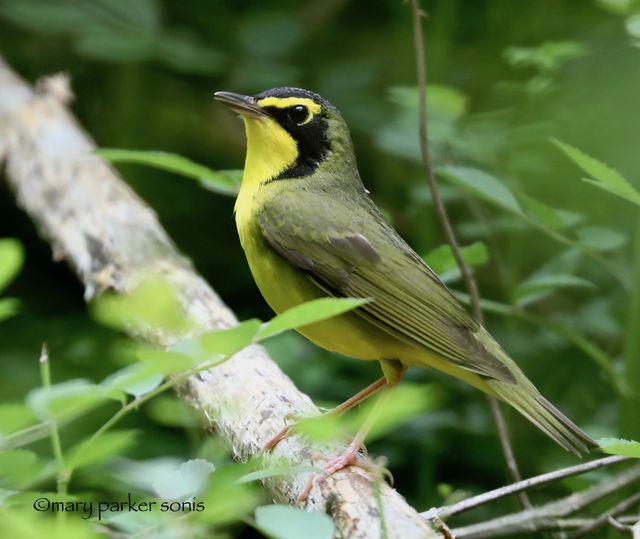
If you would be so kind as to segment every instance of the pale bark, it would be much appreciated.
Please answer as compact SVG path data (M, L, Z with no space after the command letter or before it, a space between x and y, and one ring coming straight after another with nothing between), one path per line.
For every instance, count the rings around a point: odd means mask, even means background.
M42 236L50 242L56 260L63 260L70 264L84 285L86 299L91 300L106 290L128 292L142 272L150 271L161 274L178 288L180 301L185 313L203 329L226 328L238 323L236 318L211 288L194 270L189 260L179 253L151 210L122 180L110 166L91 152L96 146L65 108L69 88L60 77L48 79L35 91L0 60L0 159L4 158L7 180L15 192L18 203L35 222ZM226 444L234 458L242 461L261 454L264 443L283 426L287 414L306 415L319 413L311 400L294 386L260 346L250 346L226 363L191 378L180 389L179 394L204 415L206 428ZM438 537L394 489L385 484L381 485L380 504L375 503L373 476L361 469L352 467L335 475L313 489L308 502L308 509L328 512L335 521L339 538L382 538L382 521L386 523L387 537L402 539ZM278 445L272 458L322 467L320 455L335 456L344 448L340 445L316 446L295 434ZM270 498L281 503L292 503L309 478L307 473L269 479L263 484ZM145 338L165 347L177 338L151 327ZM216 230L205 231L214 239ZM380 516L378 505L382 508L384 519Z

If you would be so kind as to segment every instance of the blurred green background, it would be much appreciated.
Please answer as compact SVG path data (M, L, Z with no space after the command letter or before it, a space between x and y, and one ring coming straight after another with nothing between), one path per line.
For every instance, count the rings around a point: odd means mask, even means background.
M629 0L445 0L425 2L431 143L435 167L442 167L441 190L462 243L484 242L477 268L481 297L501 304L486 311L487 326L545 395L594 437L623 435L640 438L639 372L640 243L639 208L580 180L585 175L549 139L554 136L614 167L639 187L640 165L640 7ZM425 255L444 242L419 162L414 52L409 6L400 1L375 2L332 0L259 2L187 0L0 0L0 55L28 81L62 70L70 75L76 98L72 110L100 147L174 152L215 169L241 169L244 155L243 124L211 98L215 89L253 94L274 86L299 86L319 92L341 110L352 130L362 179L395 226L418 252ZM54 383L78 377L98 381L127 361L122 336L93 322L83 301L81 285L64 265L51 262L51 253L4 183L0 183L0 237L18 238L27 253L22 271L4 295L20 300L19 313L0 324L1 401L18 402L40 382L37 360L43 341L49 345ZM438 385L438 402L430 412L413 416L367 447L372 454L387 456L397 489L419 510L443 504L458 491L482 492L509 481L486 401L480 393L434 372L409 372L411 382ZM127 181L157 212L168 233L241 319L272 316L251 278L235 230L232 198L205 192L197 183L153 168L117 164ZM267 344L287 374L318 403L339 403L378 377L377 367L324 353L292 333ZM126 426L143 430L143 439L125 453L131 459L206 455L223 463L223 453L206 445L197 425L165 419L161 407L148 405L126 420ZM527 422L509 409L507 417L519 463L527 476L575 462ZM94 430L118 408L110 404L64 428L63 443L72 444ZM539 502L598 477L593 475L534 494ZM76 489L110 489L89 473L77 475ZM463 291L458 275L443 264L450 287ZM237 524L232 535L255 533ZM515 508L509 499L502 509Z

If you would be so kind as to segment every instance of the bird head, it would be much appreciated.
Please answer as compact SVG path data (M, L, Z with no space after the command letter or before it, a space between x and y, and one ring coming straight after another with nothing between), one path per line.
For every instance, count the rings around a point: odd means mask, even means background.
M245 124L247 139L247 151L244 181L258 184L288 178L302 178L312 175L320 168L335 168L339 165L354 165L352 144L347 126L338 110L318 94L300 88L279 87L251 96L227 92L215 92L215 98L240 114Z

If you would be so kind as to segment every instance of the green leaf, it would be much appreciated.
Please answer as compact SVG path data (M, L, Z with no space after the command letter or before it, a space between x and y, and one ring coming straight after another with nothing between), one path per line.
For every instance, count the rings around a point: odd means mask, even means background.
M10 497L19 492L20 491L12 490L8 490L0 488L0 508L1 508L5 500Z
M127 366L106 377L101 383L101 387L105 390L117 393L122 392L132 395L137 398L151 392L161 384L164 378L164 374L157 372L147 364L141 363L136 363Z
M178 292L172 284L161 278L150 275L139 283L130 293L124 295L112 293L101 296L92 306L92 315L101 323L119 329L137 329L141 331L148 330L150 326L155 330L163 330L168 333L181 332L191 328L192 324L184 315L184 311L178 299Z
M439 394L434 386L404 383L393 391L378 414L375 422L368 435L367 440L378 438L392 429L399 424L436 406L439 399ZM333 414L328 414L300 419L296 424L296 430L302 433L305 437L321 442L334 441L346 432L354 435L370 415L377 401L381 396L379 395L368 400L363 406L353 413L337 416Z
M230 357L247 346L252 343L261 326L261 321L256 319L250 319L239 324L231 328L222 330L213 330L191 338L185 339L172 346L171 351L186 355L198 362L217 360Z
M637 14L632 15L625 20L625 27L627 32L631 37L636 38L640 38L640 13L635 13Z
M4 18L21 27L31 31L53 34L72 32L74 28L86 28L97 25L100 21L93 15L72 5L66 5L62 3L54 4L38 1L24 0L20 2L0 2L0 15Z
M20 303L17 299L10 298L6 299L0 299L0 321L7 319L15 315L19 311Z
M135 537L144 537L150 533L154 534L157 537L166 539L172 536L171 532L166 531L172 529L170 522L172 511L154 511L156 507L144 506L153 510L146 509L142 512L106 510L107 511L100 511L100 521L102 525L116 531L120 537L134 538ZM134 499L134 501L145 502L151 502L154 500L140 499ZM183 534L178 533L178 537L184 537ZM104 539L103 535L100 539Z
M6 239L0 239L0 293L5 290L18 274L24 262L24 251L22 245L15 239L8 238Z
M14 484L31 475L30 471L35 470L38 460L37 455L31 451L19 449L0 451L0 477Z
M377 418L367 437L369 441L378 439L389 432L394 428L412 418L435 408L439 404L441 394L435 385L427 384L417 384L405 382L394 389ZM375 397L359 408L353 416L354 426L350 429L354 432L365 422L370 415L375 404Z
M597 3L602 7L617 15L625 15L629 13L635 4L636 0L596 0Z
M176 469L157 476L153 483L153 489L160 498L167 500L184 500L189 499L202 493L207 484L209 475L215 470L215 466L211 463L203 459L193 459L183 463Z
M198 341L208 355L217 354L228 357L234 354L250 344L260 329L261 323L258 319L251 319L241 323L234 327L226 330L211 331L203 334L198 337Z
M576 231L580 245L599 251L608 251L616 249L624 245L628 241L628 237L617 231L608 228L596 226L585 227Z
M579 42L567 41L556 42L554 41L548 41L536 47L508 47L504 52L505 58L509 64L515 67L533 67L544 73L554 72L566 62L586 55L589 51L584 44Z
M320 442L329 442L337 440L340 436L346 430L350 432L357 430L357 426L354 427L353 416L340 416L333 414L324 414L322 415L306 417L302 418L296 422L296 431L301 433L305 438Z
M111 0L99 3L106 8L105 12L88 8L87 11L94 14L98 13L105 18L114 16L121 20L131 24L146 32L154 32L160 29L161 21L161 13L157 2L153 0L136 0L135 4L127 0Z
M137 356L144 365L146 370L150 373L159 373L165 375L182 373L194 367L195 363L190 356L173 351L169 351L149 348L141 348L137 350Z
M299 539L303 537L307 539L333 539L335 532L335 526L331 518L325 514L316 511L312 512L288 506L276 504L258 507L255 512L256 528L271 539Z
M154 36L129 31L118 28L111 29L107 26L96 28L91 32L87 32L78 36L74 43L77 54L94 60L110 62L140 62L153 58L154 52Z
M66 464L71 468L78 468L90 465L94 465L121 455L136 442L137 432L132 430L122 430L106 432L96 438L90 437L73 446L66 454Z
M594 284L583 278L569 274L538 274L531 277L517 286L512 293L513 302L521 306L528 304L549 294L561 288L593 288Z
M19 403L8 403L0 405L0 434L6 435L17 431L35 423L36 419L33 410L25 404Z
M441 274L457 268L457 264L450 246L445 244L434 249L423 257L425 261L436 273ZM466 264L473 267L479 266L485 263L489 260L489 255L487 247L483 242L479 241L461 248L461 255Z
M175 154L158 151L139 151L119 149L100 149L95 153L112 162L117 162L141 164L172 172L200 181L204 187L217 193L235 197L239 190L242 171L230 170L216 171Z
M580 224L585 221L584 215L570 211L562 209L554 209L555 213L559 217L564 228L571 228L575 226Z
M519 193L518 197L527 214L536 219L550 229L554 230L562 228L564 224L563 217L553 208L523 193Z
M145 410L148 415L155 423L172 427L193 428L201 425L201 421L194 409L181 400L168 395L156 397L147 403Z
M455 88L441 85L428 85L427 90L428 109L429 115L448 117L453 120L461 117L466 112L467 98L465 95ZM389 88L389 97L390 101L403 108L416 113L419 109L419 92L417 86L397 86Z
M142 493L152 493L155 478L175 470L180 465L181 460L167 456L144 460L134 460L124 457L113 463L110 467L110 476L127 487L131 490Z
M606 453L637 458L640 458L640 442L630 440L614 438L602 438L597 441L601 449Z
M76 379L46 387L36 388L28 394L26 400L27 404L40 420L54 419L58 420L76 416L89 411L106 400L118 397L117 392L81 379Z
M583 180L611 193L627 200L637 205L640 205L640 193L632 186L630 182L621 175L614 169L610 167L572 146L552 137L551 141L560 149L592 178L583 178Z
M288 330L303 327L339 315L368 303L370 300L367 298L319 298L291 308L275 317L271 321L264 323L257 336L258 340L265 339Z
M239 471L243 469L238 464L217 469L210 475L210 485L203 501L206 511L197 514L197 520L212 525L220 525L226 523L236 522L249 514L263 499L262 493L251 483L245 483L241 484L237 482ZM199 500L204 497L200 495Z
M36 493L30 492L24 494L20 493L11 497L8 501L17 507L3 510L0 525L0 537L20 539L35 539L43 537L50 539L105 539L105 534L95 526L94 522L89 519L88 512L80 512L64 520L64 524L60 526L60 521L56 519L52 507L46 512L34 512L33 505L36 499L44 497L51 502L64 503L68 502L73 503L86 501L74 497L58 495L54 492Z
M523 214L518 202L512 192L501 182L493 176L483 171L472 168L456 166L445 166L437 169L437 174L456 185L467 192L479 198L496 205L502 208L517 214Z
M273 477L293 475L307 472L322 473L323 470L310 465L302 464L292 465L274 466L264 469L251 472L240 477L236 482L239 483L247 483L261 480Z

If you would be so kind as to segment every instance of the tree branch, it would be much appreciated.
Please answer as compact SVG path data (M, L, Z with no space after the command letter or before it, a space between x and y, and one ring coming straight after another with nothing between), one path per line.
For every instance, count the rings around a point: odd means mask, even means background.
M637 505L640 500L640 492L636 492L635 494L623 500L602 514L591 522L581 527L572 535L572 539L582 537L608 523L610 519L629 509L635 505Z
M636 465L618 475L597 484L585 490L538 507L460 528L454 529L453 533L460 539L477 539L501 537L507 536L512 537L520 533L538 531L548 529L557 529L557 520L566 516L578 512L593 503L630 485L640 481L640 465Z
M456 235L451 224L446 208L440 195L431 160L428 139L427 102L427 72L426 61L424 52L425 48L422 26L422 18L424 14L420 8L418 0L411 0L411 7L413 22L414 44L416 56L416 66L419 100L419 135L422 158L424 168L435 209L454 257L459 268L470 297L473 314L480 323L484 323L477 283L473 274L463 258ZM512 481L516 482L522 479L509 437L505 421L498 402L494 397L487 396L506 464ZM520 493L519 498L520 503L523 508L530 508L531 504L526 493Z
M613 528L636 539L640 538L640 517L639 517L632 521L628 520L629 523L626 522L625 517L616 518L612 517L608 517L608 522Z
M4 155L7 180L14 190L19 204L31 217L44 237L51 243L55 259L68 261L84 285L86 299L90 300L108 289L124 293L131 290L142 273L159 273L177 288L182 309L202 330L229 327L238 323L234 315L200 276L195 273L190 262L178 252L153 213L100 157L93 153L95 145L60 102L70 97L68 87L60 77L48 79L40 92L35 92L0 60L0 160ZM317 415L318 410L307 396L301 393L259 346L250 346L226 363L192 377L180 389L180 395L206 418L206 427L225 443L235 459L243 460L262 454L265 443L285 424L287 415ZM360 468L349 467L316 486L309 497L308 508L331 514L336 524L338 538L377 538L382 536L381 521L374 493L375 479ZM390 539L433 538L437 536L397 492L385 484L380 484L379 494ZM270 458L318 466L322 465L319 454L337 455L344 449L337 444L322 446L313 445L294 434L280 443ZM273 477L263 482L269 497L280 503L293 503L308 479L306 472L293 475ZM151 328L145 338L164 347L175 341L176 336L163 334L158 328Z
M463 500L455 504L429 510L420 514L424 518L439 518L444 519L507 496L564 479L571 476L583 474L594 470L625 462L631 461L631 457L609 456L603 458L533 477Z

